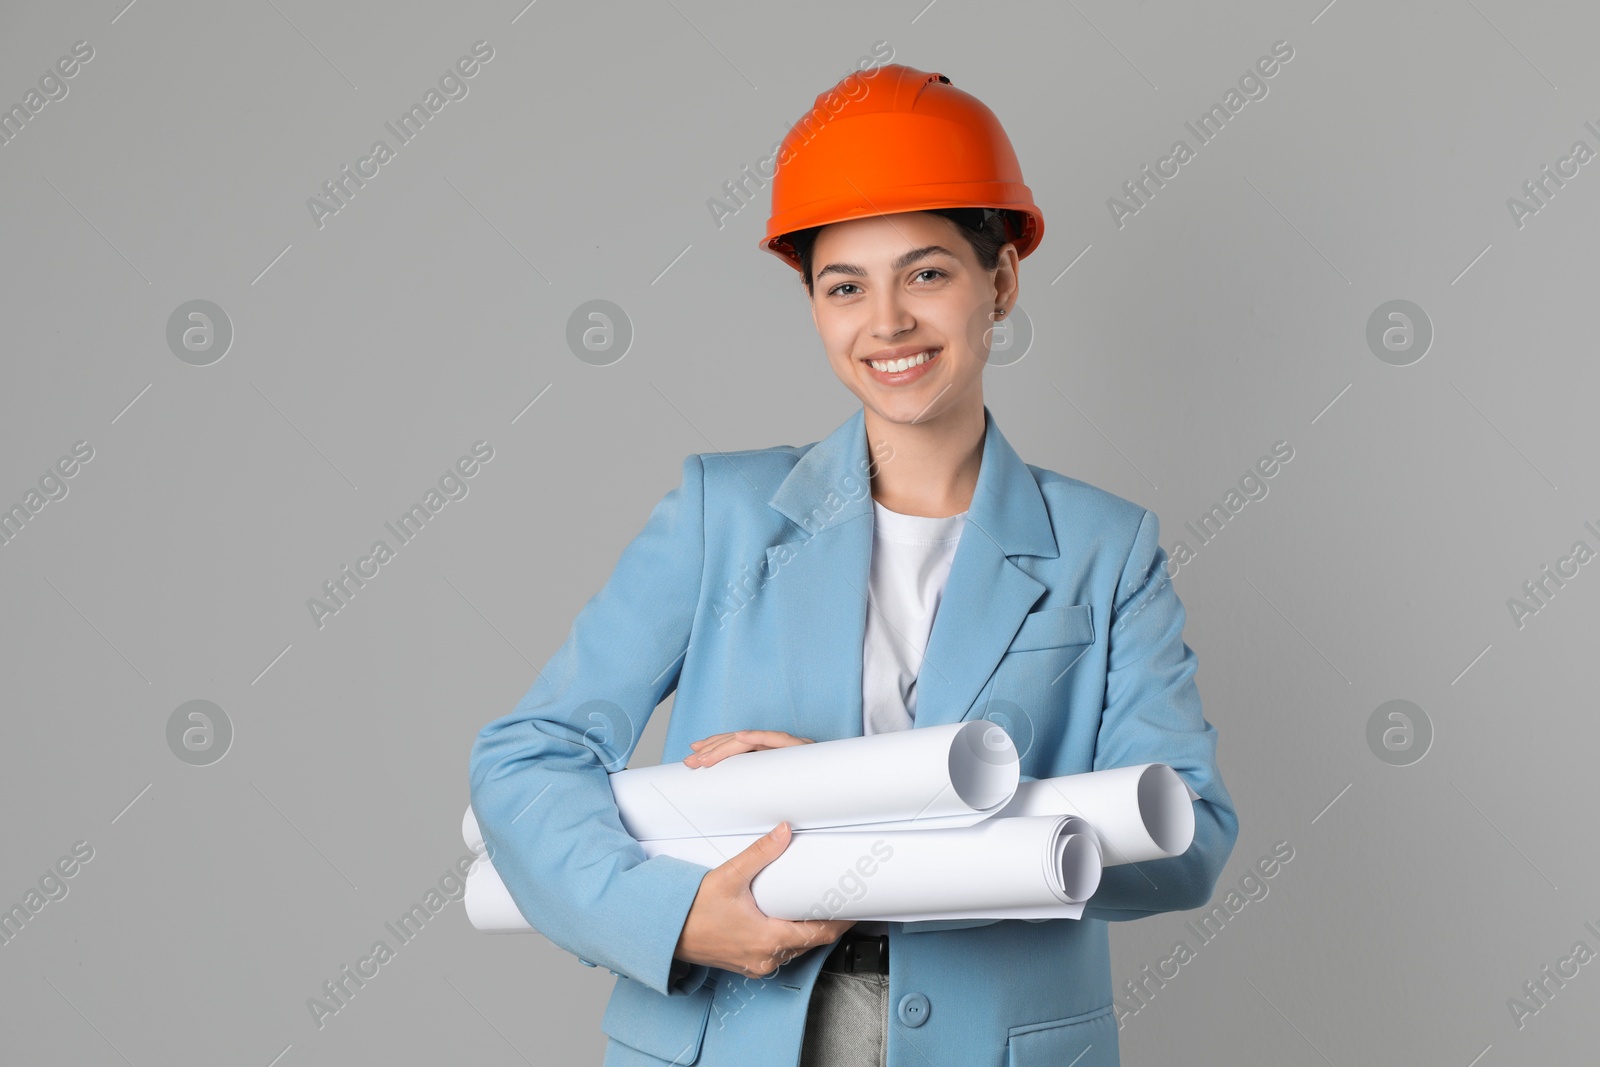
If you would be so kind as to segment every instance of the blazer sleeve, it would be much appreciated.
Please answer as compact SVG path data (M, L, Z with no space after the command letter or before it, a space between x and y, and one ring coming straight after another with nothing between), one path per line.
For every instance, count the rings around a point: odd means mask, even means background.
M1159 520L1146 509L1119 581L1110 623L1106 693L1093 764L1095 771L1157 761L1171 765L1200 796L1194 801L1195 837L1181 856L1105 868L1100 884L1084 910L1084 917L1115 921L1199 907L1207 903L1238 836L1237 813L1216 764L1217 730L1204 718L1195 679L1197 656L1181 637L1186 614L1166 571L1167 553L1159 546Z
M704 570L704 467L698 454L683 461L681 483L655 505L642 531L626 546L608 582L582 607L565 640L512 712L488 723L478 734L469 759L471 803L493 862L513 900L529 923L562 949L669 996L694 993L711 969L673 959L678 937L707 867L667 855L648 858L622 825L607 775L624 768L654 708L675 689L690 637Z

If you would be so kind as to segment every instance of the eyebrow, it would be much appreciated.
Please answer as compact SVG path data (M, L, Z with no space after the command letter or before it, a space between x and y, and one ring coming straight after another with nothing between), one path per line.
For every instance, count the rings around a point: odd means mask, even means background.
M891 270L897 272L924 258L934 255L943 255L954 259L959 258L946 247L939 245L929 245L906 252L891 263ZM839 274L860 277L866 277L866 271L858 265L843 263L830 263L817 272L814 279L818 281L830 274Z

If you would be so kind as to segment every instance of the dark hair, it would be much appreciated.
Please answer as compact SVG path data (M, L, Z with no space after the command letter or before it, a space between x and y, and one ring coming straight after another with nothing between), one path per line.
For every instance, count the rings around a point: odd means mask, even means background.
M983 270L992 270L997 266L999 249L1009 240L1014 241L1021 230L1021 220L1010 210L980 207L928 208L929 213L946 217L955 223L972 248ZM793 246L800 261L802 280L808 294L813 291L812 260L816 238L822 228L818 226L792 232L785 236Z

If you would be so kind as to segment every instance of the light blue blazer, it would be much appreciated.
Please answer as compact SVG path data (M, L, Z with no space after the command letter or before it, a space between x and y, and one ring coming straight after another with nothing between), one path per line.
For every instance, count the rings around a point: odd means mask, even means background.
M661 499L601 590L582 607L566 639L514 710L483 727L470 754L471 801L497 869L529 924L585 963L603 965L619 976L602 1020L608 1067L788 1067L796 1062L812 986L828 947L815 947L760 979L672 959L677 939L706 867L666 855L649 859L621 825L606 774L624 768L653 709L676 690L662 760L681 760L694 739L738 728L778 729L820 741L862 734L862 659L873 521L869 474L892 455L869 456L862 409L812 445L689 455L679 485ZM888 1067L1105 1067L1119 1063L1107 923L1206 904L1238 835L1237 815L1216 763L1217 730L1203 718L1194 653L1182 639L1185 612L1168 576L1155 513L1106 491L1020 460L987 409L980 475L920 670L915 728L988 717L1006 727L1018 745L1025 780L1159 761L1172 765L1196 792L1194 842L1182 856L1108 868L1081 919L891 923Z

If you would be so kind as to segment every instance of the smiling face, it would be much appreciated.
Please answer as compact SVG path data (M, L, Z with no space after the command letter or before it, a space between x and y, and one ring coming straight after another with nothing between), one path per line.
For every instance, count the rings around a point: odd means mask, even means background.
M926 211L863 218L828 225L818 233L811 258L814 270L811 301L814 322L834 372L876 418L899 424L926 424L954 411L969 415L982 409L982 373L988 357L996 307L1011 311L1017 295L1017 258L1014 244L1003 245L996 268L985 270L957 223Z

